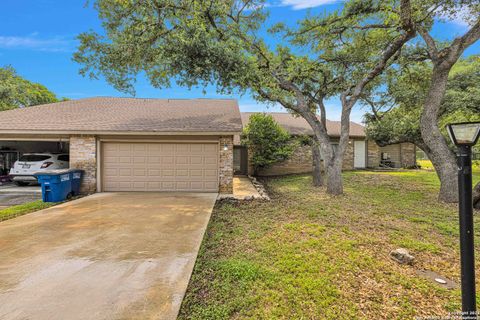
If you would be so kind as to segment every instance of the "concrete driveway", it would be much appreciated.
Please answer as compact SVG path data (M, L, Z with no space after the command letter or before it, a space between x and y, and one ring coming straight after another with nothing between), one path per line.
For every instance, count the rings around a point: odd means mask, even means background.
M8 207L38 200L42 199L41 188L40 186L31 186L19 187L13 184L7 184L5 185L0 185L0 210Z
M0 319L175 319L188 284L197 254L214 205L217 194L210 193L101 193L0 223Z

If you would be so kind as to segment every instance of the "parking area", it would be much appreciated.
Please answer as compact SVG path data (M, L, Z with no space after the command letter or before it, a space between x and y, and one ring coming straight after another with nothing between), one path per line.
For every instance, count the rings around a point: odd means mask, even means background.
M94 319L175 319L187 287L194 263L216 199L217 193L100 193L0 223L0 319Z
M18 187L12 183L0 185L0 210L7 208L11 206L18 205L38 200L42 198L40 186L36 185L32 186Z

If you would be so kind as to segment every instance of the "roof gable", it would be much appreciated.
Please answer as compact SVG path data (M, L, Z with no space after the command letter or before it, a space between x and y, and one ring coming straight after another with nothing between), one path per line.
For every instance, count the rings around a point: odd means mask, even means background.
M266 114L271 115L277 123L291 134L294 135L313 135L313 130L304 118L295 116L289 113L273 112L266 112ZM340 137L340 129L341 125L340 121L333 121L327 120L326 125L328 133L330 137ZM354 122L350 122L350 137L365 137L364 126ZM241 112L242 121L244 126L248 124L250 116L256 112Z
M46 132L50 131L61 132L110 132L175 133L207 133L211 132L222 133L237 133L242 131L241 118L237 102L233 100L213 99L152 99L130 98L97 97L84 99L67 101L12 110L0 112L0 132L25 130Z

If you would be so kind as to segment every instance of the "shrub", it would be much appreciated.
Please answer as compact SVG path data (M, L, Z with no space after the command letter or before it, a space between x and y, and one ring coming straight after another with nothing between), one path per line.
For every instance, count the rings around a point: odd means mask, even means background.
M286 159L292 155L296 145L291 143L291 135L275 121L272 116L262 113L250 115L249 124L244 128L242 136L242 144L247 146L252 156L251 159L255 174L258 169L268 167L275 163Z

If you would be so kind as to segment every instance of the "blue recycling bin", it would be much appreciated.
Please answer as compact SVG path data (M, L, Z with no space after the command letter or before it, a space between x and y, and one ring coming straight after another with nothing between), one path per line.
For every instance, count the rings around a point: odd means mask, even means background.
M41 185L42 191L42 198L43 202L59 202L63 201L72 196L72 173L68 170L51 170L46 172L36 173L35 175Z
M83 174L83 170L75 169L71 169L69 170L71 181L71 183L72 195L75 196L80 194L80 189L82 176Z

